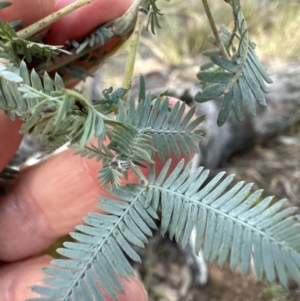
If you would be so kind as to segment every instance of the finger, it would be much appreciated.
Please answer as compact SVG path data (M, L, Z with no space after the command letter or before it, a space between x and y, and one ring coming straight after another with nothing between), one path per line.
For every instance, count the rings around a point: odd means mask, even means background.
M54 0L10 0L12 3L12 5L4 9L0 9L0 19L4 21L9 22L17 20L22 20L22 24L25 26L29 25L36 21L37 21L50 14L54 11Z
M88 160L72 154L73 152L68 150L41 163L22 171L18 179L8 194L3 197L0 202L0 260L9 261L13 261L22 259L38 253L46 248L59 237L72 230L76 224L81 223L81 218L90 211L96 211L94 205L97 201L97 197L106 193L100 186L97 180L97 171L101 166L93 160Z
M173 151L171 151L171 157L172 161L169 169L169 173L168 174L176 167L179 161L179 160L183 159L185 160L185 164L190 160L192 159L195 154L195 152L193 149L189 148L190 153L190 157L185 156L185 155L181 150L179 158L174 155ZM183 102L175 98L171 97L169 99L169 106L172 110L178 101L179 102L181 103L182 106ZM158 162L159 162L157 170L161 170L161 169L165 163L166 162L160 162L157 152L155 155L155 161ZM186 105L181 119L180 122L184 119L185 115L189 112L190 108L188 105ZM196 118L195 114L190 120L190 122L194 121Z
M26 258L34 255L44 250L58 238L73 230L75 225L82 223L82 217L91 211L100 211L95 208L95 204L99 196L109 195L107 191L100 187L97 177L97 172L102 166L93 159L90 160L73 155L73 151L68 150L58 155L53 157L46 161L23 170L7 195L3 196L0 201L0 260L7 261L14 261ZM133 182L137 180L131 172L129 177L129 181Z
M1 301L22 301L28 298L36 298L40 296L31 290L29 286L36 285L43 285L41 279L45 278L45 274L42 272L41 268L51 265L49 256L44 256L39 258L30 259L20 262L12 264L8 264L1 267L0 272L0 291ZM130 277L130 281L121 280L122 284L124 288L125 294L118 293L119 301L144 301L148 300L146 291L140 282L135 277ZM105 293L106 301L113 301L113 299L109 298Z
M124 14L131 4L131 0L97 0L88 4L73 12L51 25L50 30L46 38L48 43L56 45L63 45L67 40L80 39L94 29L102 24L112 20ZM56 0L54 9L57 11L75 1L76 0Z
M18 132L19 129L21 125L21 121L20 120L14 121L16 122L11 121L9 117L4 114L4 112L0 110L0 170L1 172L6 165L11 159L16 151L21 141L22 137Z

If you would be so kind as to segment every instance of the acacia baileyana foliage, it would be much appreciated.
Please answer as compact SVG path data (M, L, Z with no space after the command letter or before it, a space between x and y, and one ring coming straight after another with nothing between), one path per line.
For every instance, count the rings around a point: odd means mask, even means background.
M239 266L242 275L248 272L251 258L253 258L256 275L260 279L265 275L270 282L277 280L286 287L290 276L299 282L300 276L300 243L299 234L300 226L293 207L282 209L284 201L272 203L272 196L260 200L262 190L250 192L252 184L245 185L243 181L231 186L234 177L221 172L207 183L209 171L199 167L191 173L192 162L185 163L181 156L191 157L192 152L199 152L198 145L203 138L198 126L203 121L204 116L195 117L195 107L190 108L188 113L184 114L187 105L177 102L171 110L168 97L146 94L144 78L140 78L140 89L137 99L132 96L125 102L123 98L128 91L122 89L103 91L103 99L99 99L93 105L79 93L65 88L63 79L57 74L52 78L46 71L42 76L27 64L38 61L42 58L58 60L67 53L59 47L19 39L12 25L0 22L0 107L12 119L19 118L23 120L21 132L35 135L48 144L48 154L67 142L70 148L76 149L75 154L102 162L102 167L99 171L99 183L111 193L110 197L99 196L99 202L95 205L106 214L92 212L83 218L84 224L76 226L76 231L69 234L76 242L67 242L56 252L70 259L54 259L51 267L45 268L44 286L32 286L33 290L43 296L30 300L105 300L103 291L116 300L118 291L124 291L119 277L126 279L134 273L129 260L140 262L140 258L133 246L144 247L157 227L157 220L161 219L160 230L162 236L166 234L185 247L191 236L192 228L196 228L195 249L196 255L202 247L205 259L210 262L217 261L221 267L228 258L232 270ZM232 7L237 29L231 34L224 27L222 39L229 56L225 58L218 52L211 53L212 63L209 70L198 73L199 80L215 84L198 93L195 100L203 102L224 94L218 121L221 126L228 118L230 107L234 108L236 117L242 121L244 117L243 105L254 116L255 110L252 96L262 105L266 105L263 93L265 89L264 81L271 81L255 55L253 43L249 41L246 25L238 0L227 0ZM74 48L73 55L94 46L98 38L102 44L111 36L111 24L97 29L81 42L70 41ZM151 5L150 23L153 32L160 13L155 0L140 0L133 5L144 4L148 10ZM133 171L139 179L138 184L122 185L121 177L127 178L129 171ZM16 177L16 171L8 167L0 173L2 180ZM155 171L154 155L166 163L161 170ZM237 38L239 44L236 53L230 53L233 37ZM178 165L171 170L171 154L178 158ZM150 164L150 176L146 179L142 172ZM7 3L2 2L0 8L7 7ZM101 282L103 292L98 289Z

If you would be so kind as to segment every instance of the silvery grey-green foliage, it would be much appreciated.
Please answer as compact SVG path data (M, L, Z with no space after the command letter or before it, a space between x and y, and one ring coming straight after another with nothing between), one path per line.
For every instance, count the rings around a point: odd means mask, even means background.
M2 9L8 7L12 5L12 3L7 1L4 1L0 3L0 9Z
M114 159L127 161L139 166L144 166L144 162L153 163L153 157L155 150L161 160L170 157L171 151L179 158L182 150L185 156L190 157L191 155L190 148L199 153L198 145L194 142L203 140L202 131L195 129L205 117L200 115L193 122L189 122L195 113L195 107L190 110L188 114L184 116L186 105L177 102L172 111L169 110L169 98L162 100L160 94L153 100L152 94L145 95L144 79L141 76L141 83L139 95L139 101L137 105L134 98L130 97L127 104L127 108L125 108L124 103L119 96L124 93L121 89L111 93L114 97L109 98L104 102L105 106L96 103L95 107L99 109L101 108L108 112L117 112L116 119L122 126L116 126L110 131L105 132L111 140L106 149L110 155L106 156L106 152L97 152L95 147L85 147L75 153L85 156L97 157L99 161L104 159L104 167L100 172L99 178L101 183L105 186L111 182L116 188L121 183L115 180L120 177L120 172L110 167L107 158L111 160L112 152L116 154Z
M156 0L149 0L150 6L149 18L148 20L147 27L147 31L150 24L152 34L155 34L155 28L161 28L160 23L159 25L158 17L163 15L160 10L157 6L156 4Z
M214 84L205 88L203 92L199 92L195 97L196 102L203 102L214 99L224 94L217 122L219 126L223 125L228 118L231 108L233 108L237 119L242 122L245 118L244 107L251 115L256 116L255 104L252 97L262 106L266 106L266 101L263 93L267 93L267 88L264 82L273 83L255 54L255 44L249 40L246 22L242 14L239 1L235 0L226 1L232 6L237 34L235 31L231 34L226 31L223 37L223 42L227 49L231 47L234 37L237 37L239 43L237 51L229 59L222 57L216 52L211 52L211 61L218 67L215 72L203 71L199 72L197 76L199 80Z
M75 49L76 47L76 53L79 53L87 47L89 47L94 48L95 44L100 45L104 45L104 44L107 40L113 36L113 34L111 30L105 25L98 28L91 33L87 36L85 38L81 43L78 43L75 39L68 43L70 43Z
M30 73L27 68L26 63L22 61L19 68L11 67L8 72L17 74L10 77L3 75L0 81L0 107L14 120L16 116L21 118L24 122L20 130L21 133L32 133L36 136L40 136L43 141L49 141L51 149L54 150L57 144L61 145L69 141L73 144L78 142L82 148L94 136L99 137L104 132L104 126L103 115L95 110L83 97L79 97L75 92L69 92L64 88L62 80L59 75L56 75L54 83L46 72L42 80L34 70ZM0 73L6 72L6 70Z
M29 300L105 300L103 292L99 290L99 281L108 295L117 301L117 292L123 290L119 277L126 279L133 271L128 259L139 262L140 258L132 246L144 247L156 226L156 220L161 219L160 231L163 236L168 232L170 237L185 246L190 238L192 229L196 226L195 253L203 246L205 259L211 262L218 260L220 267L229 258L231 270L239 266L242 273L247 273L252 255L258 279L266 275L270 283L277 279L286 287L289 276L298 281L300 277L300 256L299 223L294 215L295 207L282 209L283 200L272 204L271 196L260 201L262 190L250 192L252 185L240 182L229 188L234 176L224 177L225 173L221 172L205 185L209 171L199 168L191 174L191 161L186 165L182 159L174 169L170 170L171 160L167 161L162 170L155 172L154 155L156 151L161 160L168 159L173 152L176 157L191 157L191 150L198 152L197 142L202 140L202 132L196 128L203 121L203 116L192 119L196 108L192 108L184 115L186 106L178 102L170 110L168 97L146 95L145 81L141 78L138 100L131 96L126 104L122 99L127 91L123 89L105 91L103 99L97 100L93 106L76 91L65 89L62 79L58 74L53 80L46 72L42 79L37 72L28 69L26 62L51 49L46 46L33 45L34 51L26 53L29 43L15 39L15 33L12 27L1 23L0 42L0 53L7 51L7 61L2 59L0 71L0 108L13 119L18 117L25 121L20 133L32 133L49 142L50 151L69 141L71 147L77 149L75 153L84 157L101 161L103 166L99 171L99 182L111 192L111 197L100 197L96 206L106 213L102 214L91 212L83 219L85 224L77 226L71 235L75 242L64 242L64 248L58 249L58 253L70 259L56 259L52 261L53 267L43 269L47 276L44 280L45 286L33 286L33 290L44 296ZM218 121L220 125L226 121L230 107L234 106L237 118L242 120L244 116L242 103L243 99L249 112L255 114L251 93L261 104L265 105L261 91L265 90L263 80L268 82L269 78L255 56L253 44L248 39L246 26L237 0L228 0L233 9L240 42L238 51L230 61L212 53L212 61L224 70L216 73L199 73L199 79L216 84L197 96L198 100L203 101L224 93L225 95ZM152 164L148 179L140 179L139 184L129 184L122 186L121 177L127 177L128 169L132 169L137 173L147 164ZM92 35L76 48L81 51L95 43L96 37ZM148 1L156 15L152 20L156 26L158 10L154 0ZM7 168L0 174L2 178L12 176L12 171ZM15 40L15 50L8 47ZM115 114L116 119L109 118L107 114ZM89 143L95 137L97 145ZM109 137L109 144L103 143Z
M156 226L155 219L161 218L160 232L164 235L168 229L170 237L185 246L195 225L197 230L195 253L203 245L205 259L211 262L217 260L221 267L229 256L230 266L233 270L239 265L242 274L248 273L251 256L253 256L255 269L258 278L262 279L264 272L271 283L278 276L281 283L286 287L289 274L297 281L299 279L300 257L298 251L300 247L299 233L300 225L292 214L296 211L294 207L281 210L284 200L271 205L272 197L258 201L262 194L262 189L250 194L251 184L237 183L230 189L225 191L235 178L231 175L224 178L225 172L218 173L207 185L202 185L208 176L208 171L198 168L190 178L191 162L184 166L184 160L180 161L174 170L169 174L171 160L168 160L164 167L157 176L152 164L148 186L133 184L111 191L114 198L100 197L96 206L108 214L90 213L84 219L86 224L77 226L78 232L70 233L77 243L64 243L64 247L57 251L72 260L55 259L51 263L56 267L43 269L48 276L44 281L51 287L34 286L32 290L55 300L70 300L82 292L85 300L105 300L95 281L95 276L99 279L104 289L111 297L116 299L116 290L122 290L117 275L125 279L134 273L127 258L140 263L140 257L130 245L144 247ZM49 300L36 298L31 300Z
M32 58L44 57L44 58L48 59L61 53L70 54L69 52L63 49L63 46L58 46L46 45L41 43L37 43L32 41L25 40L18 37L12 25L4 22L0 20L0 34L1 38L0 43L0 58L10 59L12 61L16 64L20 62L20 55L24 56L27 62L32 62Z
M161 160L169 158L172 150L177 157L180 157L180 148L186 156L191 157L189 147L198 152L200 151L194 140L203 141L202 131L194 129L201 123L205 116L200 116L192 124L190 121L195 112L195 107L191 108L188 114L184 117L184 113L186 106L184 103L177 102L171 112L169 109L169 100L167 97L162 101L159 95L153 102L150 93L136 105L133 97L129 97L126 110L123 102L119 102L117 120L123 123L124 127L118 132L112 132L112 138L109 146L118 153L124 159L134 161L139 159L148 162L153 162L151 158L151 152L156 150Z

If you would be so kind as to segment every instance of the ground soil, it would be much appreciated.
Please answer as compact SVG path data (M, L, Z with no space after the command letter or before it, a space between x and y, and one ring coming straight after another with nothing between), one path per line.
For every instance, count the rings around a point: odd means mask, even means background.
M252 274L242 276L238 271L232 272L227 265L221 269L217 264L209 265L209 276L207 284L201 285L195 283L192 270L186 263L184 254L173 243L169 242L165 239L162 241L155 236L156 243L151 242L148 246L142 265L137 266L137 274L143 282L149 294L149 301L300 301L300 293L297 285L293 282L288 290L276 284L271 285L264 281L257 281ZM158 246L156 240L160 241Z

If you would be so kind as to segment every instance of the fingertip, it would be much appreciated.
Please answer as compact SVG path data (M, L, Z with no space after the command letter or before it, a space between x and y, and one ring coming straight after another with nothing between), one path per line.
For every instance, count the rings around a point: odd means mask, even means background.
M37 285L44 286L43 280L46 276L42 270L42 268L50 266L51 257L47 255L43 256L1 266L0 273L0 291L1 301L22 301L29 298L37 298L41 296L32 290L31 287ZM141 282L134 277L130 277L129 281L121 280L125 293L118 293L119 301L147 301L148 299L147 293ZM104 293L107 301L115 301L110 297L109 297Z
M130 281L125 281L122 283L125 291L125 294L119 294L119 300L122 301L147 301L148 299L148 295L143 285L139 280L134 277L130 277ZM114 300L110 300L108 301L112 301Z
M49 266L51 258L50 256L43 256L41 257L28 259L21 262L17 262L12 264L8 264L1 266L0 273L0 291L1 301L24 301L25 299L37 297L39 296L36 293L32 291L30 287L33 285L42 285L42 280L45 276L41 269L42 267Z
M0 259L6 261L12 261L19 260L33 256L48 247L56 239L66 234L74 229L74 226L82 222L82 217L92 211L97 211L95 205L99 195L104 196L109 196L109 193L100 186L97 177L97 171L103 166L94 159L89 160L73 154L73 150L66 150L59 154L28 168L22 170L18 178L7 195L2 198L0 204L0 219L2 227L0 227Z
M121 282L124 289L124 292L117 292L118 298L119 301L147 301L148 299L148 294L143 285L138 279L132 276L128 278L130 279L129 280L121 279L120 282ZM108 295L105 291L101 290L104 296L105 300L106 301L116 301L112 297Z

